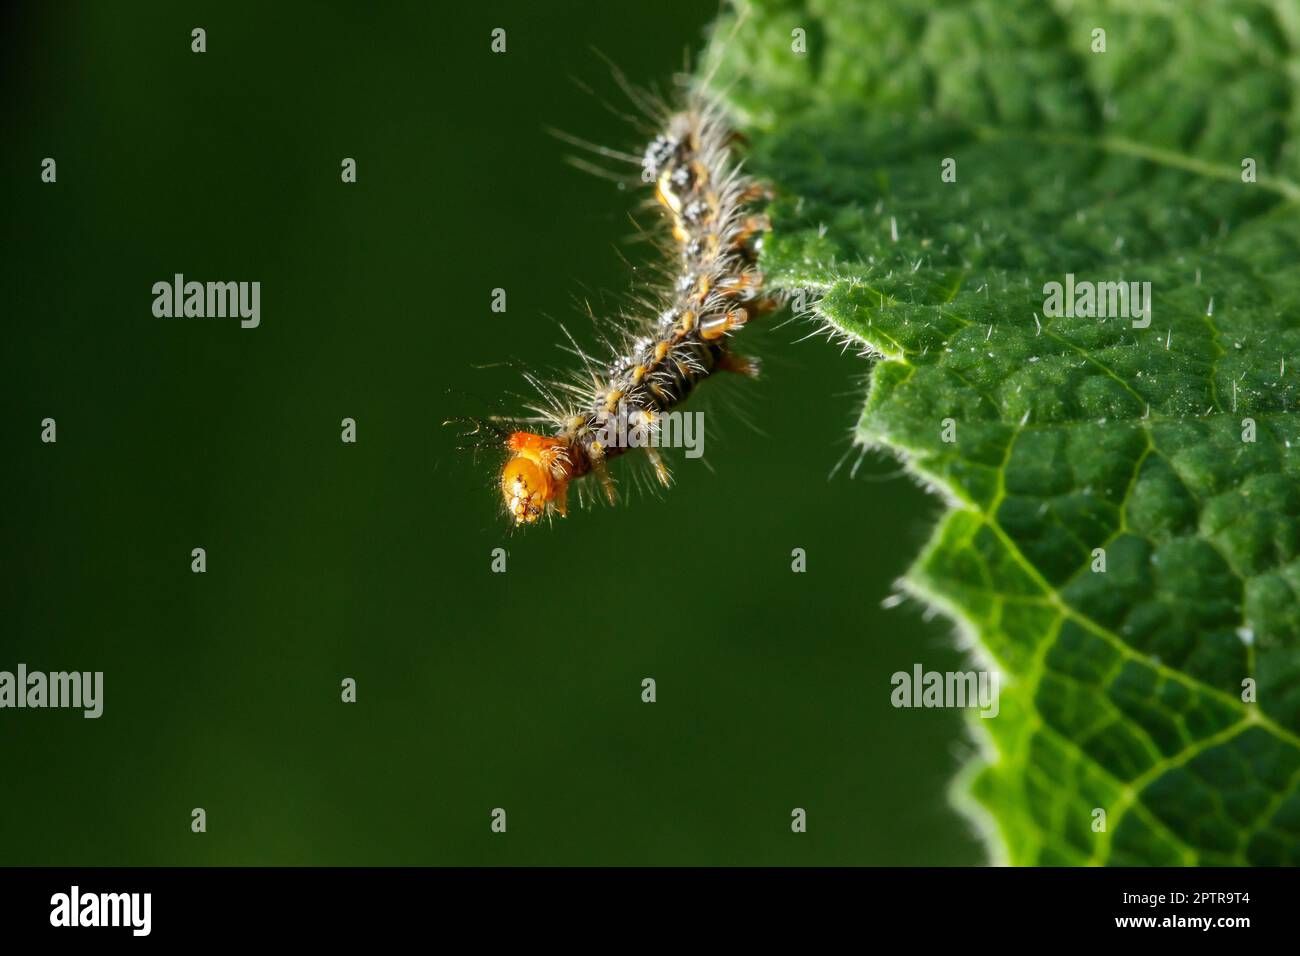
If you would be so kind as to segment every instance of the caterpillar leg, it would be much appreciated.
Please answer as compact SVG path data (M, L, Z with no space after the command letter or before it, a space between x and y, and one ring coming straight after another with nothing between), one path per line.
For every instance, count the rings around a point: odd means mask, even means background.
M754 241L770 229L770 219L766 214L760 213L745 217L739 229L732 240L732 248L737 251L748 253L752 253Z
M656 476L662 486L666 488L671 484L671 476L668 468L659 452L656 448L647 446L645 450L654 470Z
M566 482L558 490L549 502L550 507L554 509L561 517L567 517L567 497L568 487Z
M748 356L743 356L728 352L721 357L717 364L719 370L740 374L748 378L755 379L759 377L761 370L761 364L758 359Z
M740 328L749 320L749 314L743 307L726 312L710 315L702 318L699 324L699 336L706 341L713 341L721 338L729 331Z
M716 289L718 294L731 298L746 300L755 296L762 287L763 278L760 274L753 272L745 272L737 275L724 277L717 282Z
M594 442L587 451L591 462L591 472L599 482L609 504L614 505L617 499L615 484L607 469L604 448L599 442Z
M605 464L603 463L597 465L593 465L593 472L599 482L609 504L614 505L617 501L617 496L614 482Z

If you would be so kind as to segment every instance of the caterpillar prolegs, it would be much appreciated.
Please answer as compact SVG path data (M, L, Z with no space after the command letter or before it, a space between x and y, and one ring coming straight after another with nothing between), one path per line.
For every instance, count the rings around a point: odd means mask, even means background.
M498 484L508 516L517 525L533 524L549 513L567 514L569 484L580 479L594 480L612 503L616 489L606 465L633 448L644 449L661 484L669 484L669 472L659 454L657 436L664 416L685 400L701 382L720 370L756 375L757 362L730 351L730 336L777 303L765 294L756 261L768 220L758 207L767 197L766 188L743 173L740 161L732 155L733 135L718 104L705 96L692 93L681 110L667 114L661 130L640 156L643 183L653 184L655 200L669 226L676 262L665 270L670 286L657 292L658 315L639 317L621 336L612 358L600 366L586 360L585 374L557 386L564 399L546 410L553 430L548 435L513 429L503 435L506 457ZM622 440L628 434L641 437L639 441Z

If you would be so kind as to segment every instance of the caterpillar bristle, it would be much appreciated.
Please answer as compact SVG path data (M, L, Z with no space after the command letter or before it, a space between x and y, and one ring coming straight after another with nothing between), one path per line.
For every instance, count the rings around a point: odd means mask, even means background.
M666 236L637 229L661 251L661 263L644 269L653 277L633 299L630 312L597 321L597 335L611 358L599 361L562 326L566 351L580 363L573 373L549 381L531 373L523 374L536 396L523 407L550 427L535 432L516 423L474 424L474 436L487 435L505 454L497 484L508 517L517 528L568 514L571 489L579 503L597 497L614 503L618 495L610 463L634 448L644 448L650 474L645 481L666 489L672 474L659 450L665 419L715 372L731 372L750 379L758 376L758 360L731 351L732 337L780 304L766 293L757 257L768 222L759 206L771 198L767 187L746 175L732 148L744 140L730 129L720 103L697 91L687 92L677 110L655 93L637 89L611 64L615 79L632 104L655 123L656 133L639 156L552 130L559 139L602 159L641 166L639 179L654 190L649 202L667 225ZM573 156L570 161L614 180L628 178Z

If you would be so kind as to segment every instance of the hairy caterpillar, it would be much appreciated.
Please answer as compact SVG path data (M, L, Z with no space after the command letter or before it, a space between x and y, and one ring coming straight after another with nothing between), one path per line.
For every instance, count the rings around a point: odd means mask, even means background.
M642 182L653 184L655 201L669 225L672 243L665 247L674 263L664 270L669 286L655 295L657 315L638 317L622 330L608 360L598 364L577 348L586 368L576 378L549 386L531 378L547 402L534 410L550 428L546 435L514 428L490 428L494 440L506 453L497 484L507 513L516 526L535 523L544 515L567 513L569 484L585 477L595 481L612 504L616 490L606 464L635 447L644 449L661 484L669 484L669 472L658 451L658 433L664 416L685 400L702 381L720 370L757 375L757 361L731 352L729 336L777 304L765 295L756 260L768 219L755 205L767 197L767 189L744 174L730 147L735 140L718 103L703 93L691 93L680 110L671 111L641 96L637 103L661 117L660 130L639 158L602 149L601 153L640 163ZM630 433L640 440L623 440Z

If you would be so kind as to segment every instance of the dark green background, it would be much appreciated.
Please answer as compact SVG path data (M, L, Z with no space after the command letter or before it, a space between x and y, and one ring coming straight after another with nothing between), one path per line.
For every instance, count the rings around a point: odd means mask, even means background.
M867 364L813 339L803 324L741 337L766 360L765 381L706 384L707 463L678 461L676 488L511 538L500 519L488 469L457 452L444 417L483 410L455 388L492 400L522 384L502 360L563 364L556 319L588 336L577 300L610 312L649 253L627 218L642 196L564 165L567 148L546 127L636 149L638 134L600 104L622 99L594 45L639 83L662 82L701 46L710 4L659 1L642 4L139 4L30 4L3 15L5 242L3 602L0 669L104 670L105 715L96 722L69 711L0 711L0 862L9 864L974 863L983 859L969 828L946 807L945 788L966 745L958 714L891 709L889 675L899 669L960 667L947 623L879 605L927 535L938 505L905 480L826 479L845 447ZM152 317L152 284L179 272L192 279L262 281L262 324ZM490 574L490 550L508 547L509 573ZM489 53L489 31L508 28L509 53ZM340 183L341 157L358 159L359 183ZM339 442L342 417L358 420L359 444ZM339 702L342 677L358 679L359 703ZM190 833L190 808L207 808L208 833ZM789 832L794 806L809 810L809 833ZM58 184L39 182L42 157L58 160ZM190 549L207 548L208 573L190 573ZM58 419L57 445L38 440L43 417ZM495 286L509 290L507 315L488 310ZM509 812L507 835L488 832L495 806ZM207 28L208 53L190 53L192 27ZM790 573L791 548L808 550L808 573ZM658 680L658 703L640 702L642 677ZM872 462L863 473L891 474L893 462Z

